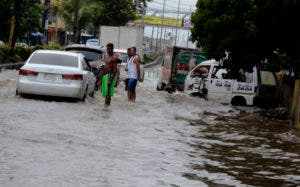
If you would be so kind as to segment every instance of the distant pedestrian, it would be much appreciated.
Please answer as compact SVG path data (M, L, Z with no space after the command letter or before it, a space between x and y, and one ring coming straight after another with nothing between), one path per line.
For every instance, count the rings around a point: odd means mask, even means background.
M128 47L127 52L128 58L127 56L125 71L127 71L126 75L125 84L125 91L127 91L128 84L129 80L128 68L127 67L129 60L131 60L131 50L130 52L131 48L129 48Z
M137 81L141 81L140 72L140 59L138 55L136 53L136 48L132 47L130 50L131 57L127 64L128 74L128 79L129 77L127 89L128 91L128 100L134 102L136 98L136 89Z
M114 47L112 43L108 43L106 47L107 47L107 56L105 56L104 62L105 62L104 66L101 72L99 81L99 85L101 85L102 91L102 96L105 97L105 105L108 106L110 105L111 100L111 96L115 95L114 94L114 91L115 79L117 72L117 59L114 55L113 51Z

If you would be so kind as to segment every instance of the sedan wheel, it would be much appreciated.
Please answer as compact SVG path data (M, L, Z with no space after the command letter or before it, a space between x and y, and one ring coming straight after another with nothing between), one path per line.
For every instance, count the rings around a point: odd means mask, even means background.
M84 94L82 99L80 100L83 102L84 102L87 96L87 93L88 87L87 87Z

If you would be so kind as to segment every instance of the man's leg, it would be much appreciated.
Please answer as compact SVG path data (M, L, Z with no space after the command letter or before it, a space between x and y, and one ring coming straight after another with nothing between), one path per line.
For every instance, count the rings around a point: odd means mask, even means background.
M132 101L132 92L133 86L132 82L133 84L132 79L129 79L128 82L127 91L128 89L128 100L131 101Z
M109 106L111 101L111 97L110 96L106 96L105 99L105 105L108 106Z
M136 92L137 80L135 80L137 79L133 80L132 93L132 101L134 102L136 98Z
M107 94L105 98L105 105L109 106L111 101L111 86L108 82L107 89Z
M136 97L136 93L133 93L133 101L135 101Z
M130 100L130 91L128 89L127 94L128 100Z

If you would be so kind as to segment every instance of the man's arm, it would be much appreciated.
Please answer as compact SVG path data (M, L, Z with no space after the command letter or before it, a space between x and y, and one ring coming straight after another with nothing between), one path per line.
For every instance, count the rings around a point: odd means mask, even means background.
M116 76L117 72L117 60L118 59L114 58L113 57L112 62L113 74L111 80L110 78L109 82L111 85Z
M135 65L136 65L138 77L138 80L141 81L140 70L140 62L139 64L140 60L139 57L136 57L134 60Z

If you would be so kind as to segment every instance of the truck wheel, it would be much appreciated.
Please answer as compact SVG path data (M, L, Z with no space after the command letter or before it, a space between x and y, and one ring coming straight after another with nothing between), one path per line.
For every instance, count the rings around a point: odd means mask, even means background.
M161 87L160 88L157 84L157 90L160 91L165 90L166 85L163 83L161 83Z
M157 91L161 91L161 88L159 88L158 84L156 88Z
M94 97L95 90L93 90L89 95L92 97Z
M241 96L237 96L233 98L231 102L232 105L235 106L246 106L246 101L244 97Z

